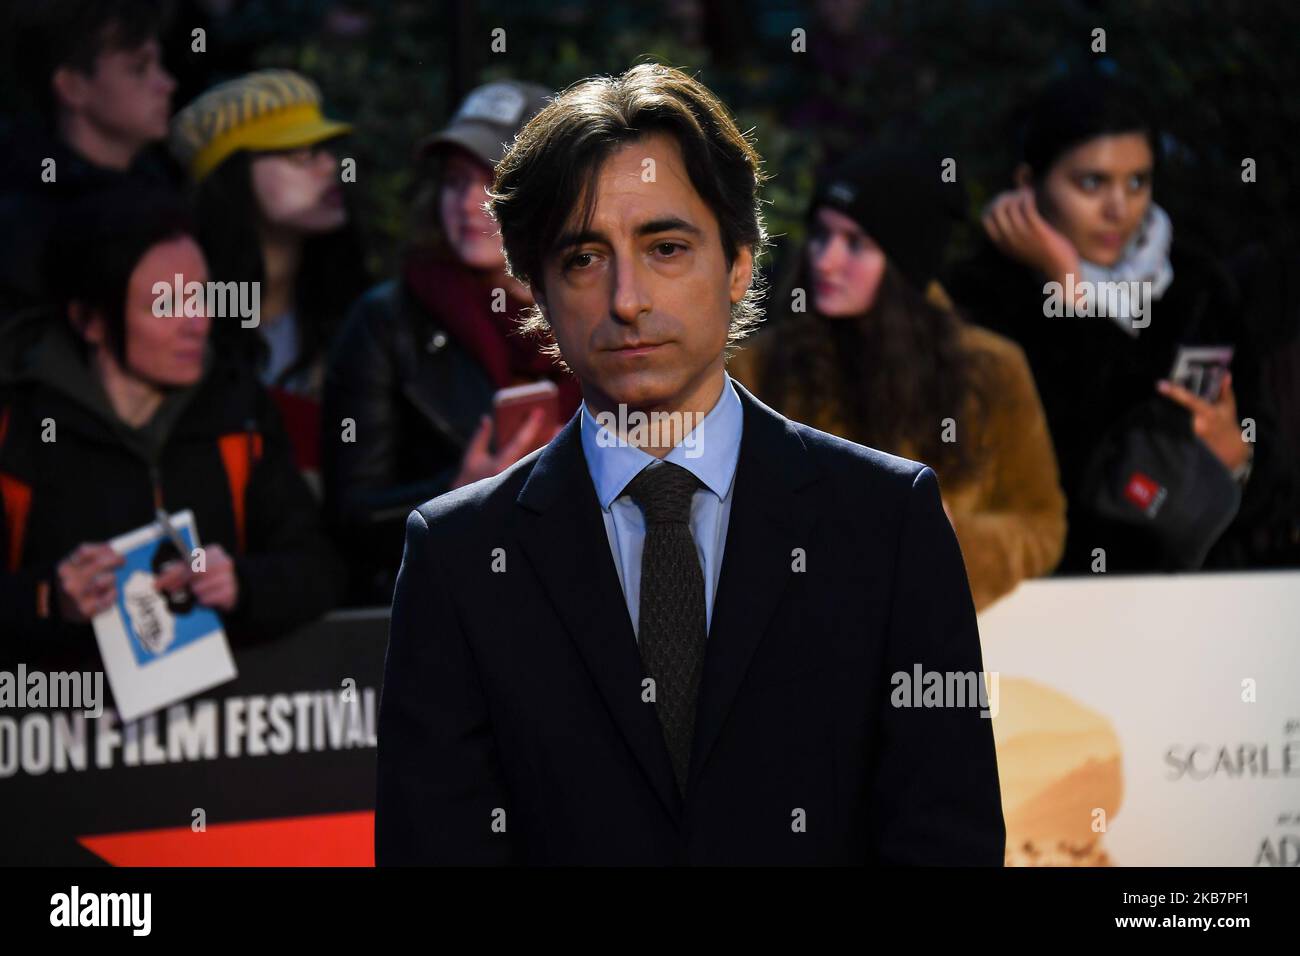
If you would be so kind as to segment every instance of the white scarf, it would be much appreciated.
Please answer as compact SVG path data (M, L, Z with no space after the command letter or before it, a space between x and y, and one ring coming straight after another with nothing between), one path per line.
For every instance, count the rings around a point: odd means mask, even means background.
M1081 259L1080 264L1081 279L1094 283L1105 282L1150 282L1152 301L1158 301L1173 281L1174 275L1169 255L1172 238L1172 223L1166 212L1153 202L1139 227L1122 251L1120 257L1113 266L1105 266ZM1117 314L1109 315L1129 336L1137 337L1140 330L1134 327L1132 311L1126 297ZM1106 296L1098 296L1099 315L1108 315Z

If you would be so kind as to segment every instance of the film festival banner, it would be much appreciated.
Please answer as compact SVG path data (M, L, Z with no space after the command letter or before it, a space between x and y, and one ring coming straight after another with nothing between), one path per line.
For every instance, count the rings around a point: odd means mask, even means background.
M1007 862L1018 865L1131 866L1296 866L1300 852L1300 573L1031 581L983 615L980 622L1008 833ZM387 629L386 611L345 612L270 644L237 651L238 678L126 725L109 710L95 718L78 711L0 710L0 863L152 865L371 865L377 713Z
M237 649L238 678L132 722L121 723L111 708L92 718L79 711L0 711L0 864L119 865L372 865L376 730L387 626L387 611L341 612L267 645Z

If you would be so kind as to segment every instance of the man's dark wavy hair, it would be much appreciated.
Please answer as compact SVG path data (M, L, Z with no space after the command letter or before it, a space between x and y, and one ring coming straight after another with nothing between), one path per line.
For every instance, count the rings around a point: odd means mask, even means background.
M586 78L564 91L523 128L497 168L487 207L499 225L510 275L542 292L542 267L570 217L576 213L576 229L586 230L594 213L597 174L604 161L620 147L654 133L668 133L678 142L692 186L717 218L728 269L742 248L750 248L756 262L768 243L758 191L764 179L760 157L747 135L740 131L719 99L703 84L676 68L644 62L615 77ZM762 284L756 267L755 278L744 298L733 306L727 345L738 343L761 321ZM558 358L559 353L541 309L531 309L523 331L549 341L544 351Z

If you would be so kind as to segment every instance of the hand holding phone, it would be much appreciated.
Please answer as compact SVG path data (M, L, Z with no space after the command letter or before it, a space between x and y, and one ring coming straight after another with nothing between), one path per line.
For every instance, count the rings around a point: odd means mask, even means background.
M538 382L502 389L495 394L493 401L495 428L495 446L499 451L509 446L518 436L535 409L541 413L540 430L531 440L524 442L526 446L518 458L547 443L558 425L558 388L553 381L543 380Z
M499 390L494 398L494 415L482 417L462 460L461 467L451 486L456 488L497 474L535 449L547 443L559 431L558 410L558 389L551 381Z
M1234 351L1232 345L1218 346L1180 346L1169 375L1168 380L1206 402L1212 404L1218 401L1225 378L1230 369Z
M1159 380L1156 387L1160 393L1188 410L1191 416L1193 433L1230 472L1237 473L1250 458L1251 448L1243 436L1229 369L1232 353L1232 347L1184 348L1180 350L1169 380Z

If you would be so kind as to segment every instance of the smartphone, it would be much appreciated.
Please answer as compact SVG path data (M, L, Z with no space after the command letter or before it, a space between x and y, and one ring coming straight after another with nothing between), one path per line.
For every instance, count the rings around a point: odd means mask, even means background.
M1169 376L1170 381L1183 387L1207 402L1213 403L1218 399L1225 375L1230 369L1234 351L1233 346L1180 346Z
M533 410L540 408L543 414L535 442L524 450L525 454L546 443L559 423L558 389L554 382L547 380L497 390L493 399L494 421L494 446L498 452L512 441L525 424Z

